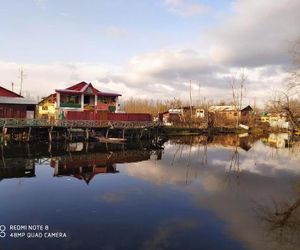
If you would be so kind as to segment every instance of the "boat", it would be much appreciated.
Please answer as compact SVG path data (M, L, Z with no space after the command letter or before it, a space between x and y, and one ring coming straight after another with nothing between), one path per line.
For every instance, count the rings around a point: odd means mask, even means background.
M97 140L102 143L108 143L121 144L126 142L126 139L124 138L112 138L100 137L96 137Z

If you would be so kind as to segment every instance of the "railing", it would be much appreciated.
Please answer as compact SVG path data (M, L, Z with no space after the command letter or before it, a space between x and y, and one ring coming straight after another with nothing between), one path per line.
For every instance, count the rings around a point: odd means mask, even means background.
M60 103L60 107L71 108L81 108L81 103Z
M0 118L0 126L3 127L13 128L32 127L56 127L79 128L103 128L107 127L114 128L139 128L156 127L161 125L160 122L144 121L111 121L89 120L53 120L51 121L43 119L26 119Z

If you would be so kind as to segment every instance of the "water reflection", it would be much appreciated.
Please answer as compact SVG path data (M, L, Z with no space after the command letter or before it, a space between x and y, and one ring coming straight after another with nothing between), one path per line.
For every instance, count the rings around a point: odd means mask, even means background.
M0 199L5 202L0 215L6 215L4 223L30 223L31 220L18 216L18 205L42 223L53 223L62 230L68 230L71 234L72 244L68 241L63 242L61 249L100 249L135 249L298 249L300 226L300 188L299 142L292 140L287 134L271 135L261 137L242 135L224 135L212 137L200 136L172 138L161 147L155 147L151 144L119 145L91 144L53 144L50 149L48 145L9 145L2 148L2 162L0 166L0 178L19 178L32 176L31 180L42 180L23 184L24 193L14 188L12 179L0 182ZM18 249L20 242L5 243L12 249ZM51 204L45 201L44 196L56 194ZM12 191L16 200L10 200L4 189ZM34 205L21 203L25 199L35 199ZM46 249L54 249L52 241L47 243ZM81 222L73 222L81 214ZM36 247L35 243L31 241L31 247ZM15 212L15 219L9 211ZM43 193L38 191L43 185ZM51 211L56 211L54 218ZM70 176L75 177L68 182ZM80 185L85 181L88 185Z

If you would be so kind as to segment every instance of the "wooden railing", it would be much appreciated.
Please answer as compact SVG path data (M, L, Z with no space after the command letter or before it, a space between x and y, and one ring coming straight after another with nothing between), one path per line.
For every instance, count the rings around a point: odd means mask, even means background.
M51 121L43 119L20 119L0 118L0 127L14 128L31 127L55 127L78 128L103 128L107 127L114 128L139 128L156 127L162 125L158 122L146 121L111 121L89 120L53 120Z

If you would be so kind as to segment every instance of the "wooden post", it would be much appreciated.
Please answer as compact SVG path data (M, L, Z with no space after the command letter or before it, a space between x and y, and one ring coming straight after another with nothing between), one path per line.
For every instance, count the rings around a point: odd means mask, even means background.
M2 143L4 143L6 135L7 129L5 126L5 121L2 128Z
M30 127L29 126L27 137L27 141L30 141L31 133L32 128Z
M86 128L85 133L85 140L88 141L89 139L89 130L90 129Z
M70 128L69 131L69 140L72 141L72 133Z
M52 140L52 133L53 127L52 125L48 131L48 135L49 141L51 144Z
M122 134L122 138L125 139L125 128L123 128Z
M140 139L141 139L143 135L144 129L141 129Z

